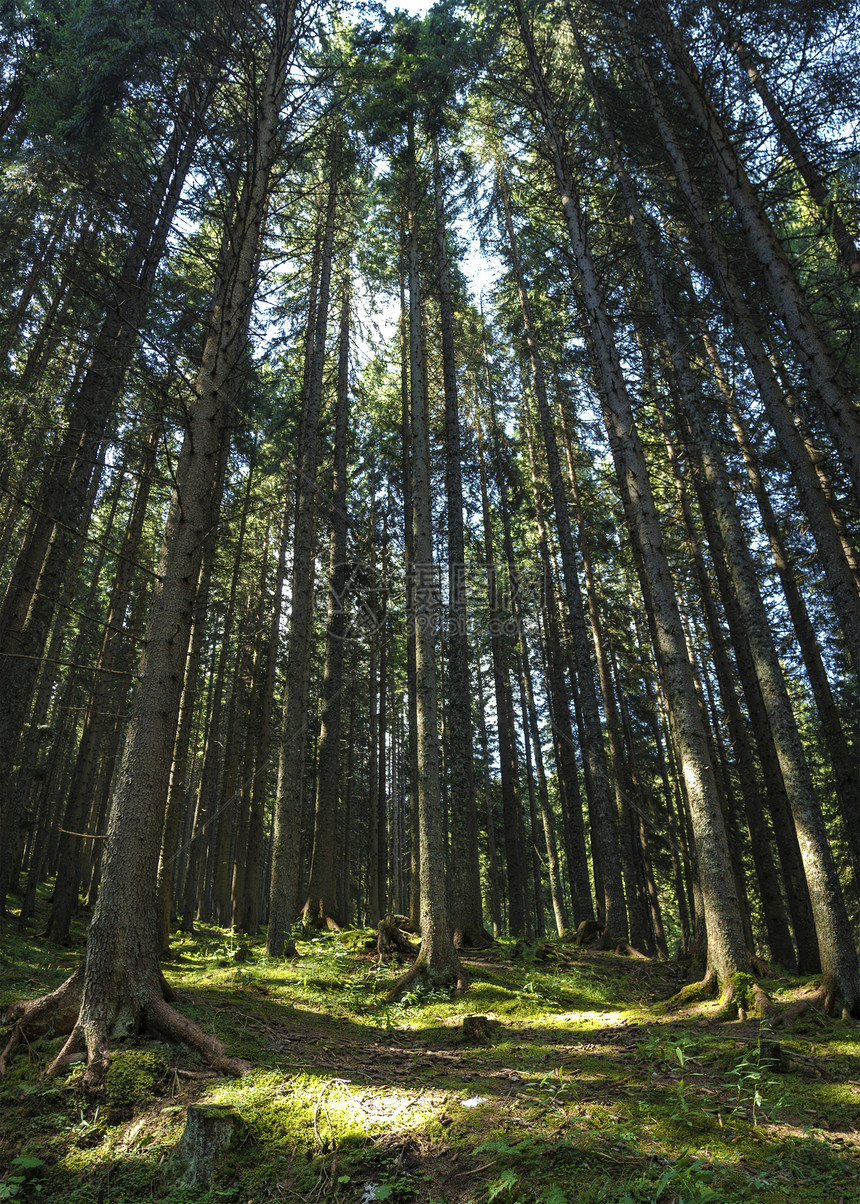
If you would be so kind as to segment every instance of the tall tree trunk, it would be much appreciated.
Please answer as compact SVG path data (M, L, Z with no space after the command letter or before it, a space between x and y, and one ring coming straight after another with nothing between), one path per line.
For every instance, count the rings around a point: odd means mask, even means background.
M344 894L336 889L336 830L340 773L341 701L343 686L343 657L346 620L345 607L347 520L347 449L350 292L348 278L342 285L335 427L333 508L330 544L326 647L317 787L309 884L303 914L305 921L321 926L328 924L339 926L346 921L337 902Z
M856 497L860 501L860 415L843 382L837 364L821 332L791 263L777 236L751 181L706 89L699 72L661 0L648 0L647 9L651 14L695 120L704 134L715 166L742 226L749 248L761 265L773 305L780 316L817 397L822 418L852 482Z
M212 517L210 500L215 489L222 441L226 438L231 403L246 342L255 287L258 248L265 221L271 171L280 145L281 102L292 40L293 0L272 13L271 48L262 72L245 179L230 233L218 260L216 289L189 424L177 471L181 495L174 493L147 627L146 645L112 806L99 899L89 932L85 972L74 975L52 998L51 1008L75 1000L82 993L79 1014L71 1035L51 1068L55 1072L83 1047L88 1052L87 1087L101 1083L110 1059L109 1040L114 1029L146 1026L170 1039L180 1037L197 1045L212 1063L231 1074L245 1067L224 1055L222 1046L168 1006L158 964L156 884L160 839L202 547Z
M413 513L413 561L406 570L413 576L418 735L418 818L420 849L420 912L421 950L415 964L399 981L394 990L401 989L420 974L432 985L454 987L463 985L463 975L453 943L446 896L444 835L442 817L437 718L437 693L435 649L439 609L438 587L433 557L432 510L427 397L421 321L421 294L418 231L418 197L414 118L410 112L407 129L406 170L409 319L409 344Z
M465 551L463 525L462 457L455 352L453 307L448 254L444 190L436 125L430 131L435 209L435 236L438 277L445 414L445 468L448 550L448 656L447 765L450 794L451 881L449 885L451 913L455 942L458 946L483 944L475 794L467 617Z
M331 277L334 251L335 221L342 171L342 134L338 126L329 138L329 182L313 351L301 451L301 471L298 478L291 599L292 603L281 745L277 785L267 944L268 956L281 956L293 947L289 933L295 914L300 872L299 839L301 825L304 770L305 729L307 721L314 582L313 565L320 412L322 400Z
M637 432L614 337L603 305L602 292L582 227L579 203L550 94L545 82L521 0L512 0L527 56L576 266L588 331L598 367L598 389L630 532L643 568L658 639L656 648L665 682L676 745L680 755L696 840L708 938L709 974L727 996L732 994L734 977L748 966L738 902L725 889L732 876L729 849L691 667L687 654L671 573L650 485L643 448Z

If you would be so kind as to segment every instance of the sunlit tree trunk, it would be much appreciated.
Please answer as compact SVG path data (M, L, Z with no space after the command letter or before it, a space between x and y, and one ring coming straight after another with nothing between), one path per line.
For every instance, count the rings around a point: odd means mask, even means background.
M826 227L831 233L840 255L854 280L860 283L860 252L834 202L831 191L818 167L804 145L800 136L764 76L752 49L717 4L712 2L709 6L716 17L728 45L734 53L769 115L822 217Z
M695 65L681 37L660 0L649 0L647 7L653 18L695 120L704 134L719 176L741 223L749 248L761 265L773 305L780 316L817 397L823 421L839 453L856 495L860 500L860 415L842 380L839 369L824 339L791 263L779 240Z
M437 713L437 691L435 650L439 610L438 588L433 555L433 531L426 384L422 336L420 266L417 220L418 196L414 119L410 112L407 131L406 165L409 322L409 345L413 514L413 562L407 567L414 580L418 756L418 818L420 853L420 914L421 948L417 961L395 987L399 990L419 974L432 984L451 987L462 983L463 975L453 943L446 896L444 834L443 830Z
M335 218L342 171L342 133L338 127L331 136L328 161L329 181L314 342L302 439L295 522L290 625L281 745L276 798L267 946L269 956L282 956L292 945L290 931L296 912L300 870L299 849L304 771L305 728L307 721L314 582L313 565L320 411L322 400L331 277L334 251Z
M583 231L579 203L552 101L543 76L521 0L512 0L528 61L576 266L586 320L602 387L598 388L628 525L641 562L658 640L656 649L666 687L675 742L681 761L696 840L707 930L709 972L726 995L732 993L734 976L749 965L737 901L725 888L731 880L731 866L726 835L689 659L687 654L673 582L650 485L644 453L636 427L613 334L603 304L602 292Z
M448 779L450 783L451 917L457 945L475 945L483 942L473 761L469 653L467 630L465 550L464 546L460 427L455 352L453 308L448 253L444 191L437 130L430 130L435 210L435 236L439 294L445 420L446 488L448 552L448 677L449 697L447 711Z

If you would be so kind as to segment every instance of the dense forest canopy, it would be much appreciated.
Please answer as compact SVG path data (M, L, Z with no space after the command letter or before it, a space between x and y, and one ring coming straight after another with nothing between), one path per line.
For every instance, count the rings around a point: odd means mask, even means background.
M340 5L311 0L33 0L0 2L0 414L0 905L26 926L45 883L53 894L45 941L65 943L78 908L93 908L85 962L53 995L19 1004L7 1054L49 1024L70 1034L52 1069L85 1050L89 1087L102 1082L118 1031L144 1029L193 1043L222 1071L243 1067L175 1009L159 964L173 934L210 921L265 940L270 957L291 956L297 929L379 925L381 951L420 932L420 951L401 981L464 990L463 954L507 932L529 942L555 930L635 956L685 959L699 990L731 1008L772 1007L755 982L769 966L818 977L825 1012L860 1016L860 551L858 11L851 3L653 0L440 1L418 15L375 3Z

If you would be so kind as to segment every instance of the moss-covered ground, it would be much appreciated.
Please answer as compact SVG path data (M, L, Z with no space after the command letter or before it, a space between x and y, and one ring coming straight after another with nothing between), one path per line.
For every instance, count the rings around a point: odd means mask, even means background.
M216 1078L188 1050L141 1039L117 1044L105 1091L98 1101L83 1097L80 1065L55 1082L41 1076L60 1039L40 1040L16 1059L0 1084L0 1199L100 1204L298 1201L388 1201L613 1204L703 1204L708 1201L852 1202L860 1198L860 1047L857 1028L809 1012L790 1029L773 1035L760 1023L709 1020L713 1003L668 1013L662 1003L683 981L676 966L557 946L557 957L518 955L506 942L465 960L472 986L461 999L413 994L390 1005L383 1001L397 968L380 969L354 933L298 941L299 958L284 963L266 960L261 942L250 943L250 960L235 960L240 942L222 930L203 928L192 938L177 938L164 973L181 994L178 1007L255 1066L241 1081ZM230 1104L242 1119L228 1155L208 1191L179 1186L171 1174L170 1153L181 1135L189 1104ZM0 1009L21 995L34 996L57 985L81 956L84 916L76 929L79 945L63 952L19 932L13 915L0 922ZM461 1020L471 1012L489 1016L493 1045L474 1048L462 1043ZM813 985L794 978L764 983L776 1004L792 1001Z

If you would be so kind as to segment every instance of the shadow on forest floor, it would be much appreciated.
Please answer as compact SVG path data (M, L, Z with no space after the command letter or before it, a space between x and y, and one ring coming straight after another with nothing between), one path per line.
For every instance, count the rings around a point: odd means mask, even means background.
M60 1039L39 1042L12 1064L0 1087L0 1198L97 1203L312 1200L523 1203L702 1204L707 1201L851 1201L860 1197L860 1042L855 1028L808 1013L779 1039L778 1061L765 1024L708 1021L709 1004L666 1015L660 1003L680 985L677 966L561 947L556 962L512 957L509 942L465 960L473 985L462 999L414 993L391 1005L382 1000L394 974L332 934L300 942L298 959L269 962L259 941L250 943L250 960L235 961L240 942L225 931L204 927L195 937L179 938L163 970L180 995L177 1006L255 1067L241 1081L215 1078L187 1050L147 1041L118 1042L105 1094L97 1104L80 1094L81 1065L55 1084L39 1077ZM173 1182L169 1154L182 1132L189 1103L230 1103L241 1116L240 1130L211 1190L193 1190ZM81 954L80 948L60 951L18 932L13 916L0 922L0 1005L56 986ZM462 1043L462 1018L474 1012L489 1016L492 1046L475 1048ZM788 1001L808 985L787 977L765 984L778 1001Z

